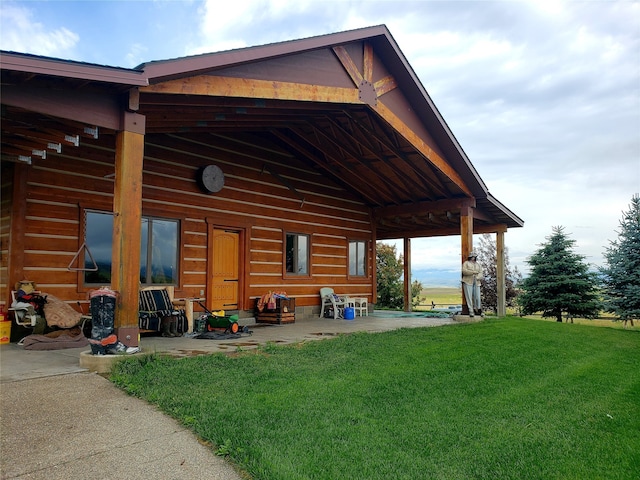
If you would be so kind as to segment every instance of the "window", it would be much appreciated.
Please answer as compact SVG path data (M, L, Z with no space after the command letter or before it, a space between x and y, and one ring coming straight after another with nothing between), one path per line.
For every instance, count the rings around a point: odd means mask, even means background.
M286 234L285 250L286 268L286 273L297 275L309 275L309 235L291 234Z
M142 221L141 255L140 282L144 284L177 284L178 234L178 222L174 220L167 220L144 217Z
M177 284L178 278L178 243L179 221L147 217L143 217L140 253L140 283L145 284ZM85 284L110 284L111 278L113 215L109 213L90 211L86 211L85 230L85 242L98 267L98 271L85 271ZM93 268L93 262L85 251L85 268Z
M349 276L366 276L366 241L349 241Z
M85 283L106 285L110 284L111 274L112 246L113 220L113 215L109 214L92 211L86 211L85 216L85 243L94 259L98 269L97 271L85 271ZM93 263L90 257L85 250L85 268L93 268Z

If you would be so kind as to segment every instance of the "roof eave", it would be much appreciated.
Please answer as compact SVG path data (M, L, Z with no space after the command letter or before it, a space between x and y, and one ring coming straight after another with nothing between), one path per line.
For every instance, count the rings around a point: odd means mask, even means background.
M503 204L494 197L491 194L487 193L486 200L491 203L494 207L499 209L502 213L512 221L512 225L509 225L510 228L517 227L523 227L525 222Z
M105 66L60 59L13 52L0 51L0 64L2 69L35 74L92 81L122 85L139 86L148 86L148 80L142 71L109 66Z

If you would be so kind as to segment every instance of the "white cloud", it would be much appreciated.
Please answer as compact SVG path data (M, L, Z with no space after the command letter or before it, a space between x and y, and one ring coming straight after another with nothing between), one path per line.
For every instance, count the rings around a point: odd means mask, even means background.
M75 33L64 27L52 30L47 30L46 26L34 20L33 10L10 4L4 4L0 10L0 26L2 33L0 37L0 47L4 50L15 51L39 55L63 57L70 56L80 37Z
M188 47L188 54L213 52L302 38L372 25L371 17L361 13L369 4L365 1L333 0L320 2L312 0L239 0L228 3L222 3L217 0L205 0L199 9L199 22L200 38L199 43Z
M148 49L146 46L139 43L136 43L130 46L129 52L125 56L126 65L131 68L141 64L148 60L147 53L148 55Z

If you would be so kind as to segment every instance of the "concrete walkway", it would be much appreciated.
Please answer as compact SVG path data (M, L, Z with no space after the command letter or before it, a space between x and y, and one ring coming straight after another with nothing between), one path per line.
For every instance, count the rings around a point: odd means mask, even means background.
M28 351L14 344L0 346L0 473L2 479L36 479L59 480L96 478L159 479L242 479L241 474L222 458L215 455L211 447L204 445L188 430L144 401L128 396L103 377L79 366L80 357L88 348L48 351ZM178 357L249 349L269 343L284 344L330 338L339 334L361 331L378 332L396 329L443 325L456 323L453 319L398 315L386 317L376 315L353 320L305 319L285 325L248 325L253 334L226 340L205 340L188 337L173 338L143 337L141 343L143 353L164 352Z

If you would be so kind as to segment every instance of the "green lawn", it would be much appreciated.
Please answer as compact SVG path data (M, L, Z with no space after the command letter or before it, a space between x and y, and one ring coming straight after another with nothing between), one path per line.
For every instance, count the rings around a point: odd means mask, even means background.
M180 359L155 356L118 363L111 380L126 391L149 401L191 428L219 454L226 454L253 479L386 479L636 479L640 473L640 332L511 318L433 328L408 329L376 334L356 334L291 346L268 345L258 351Z

